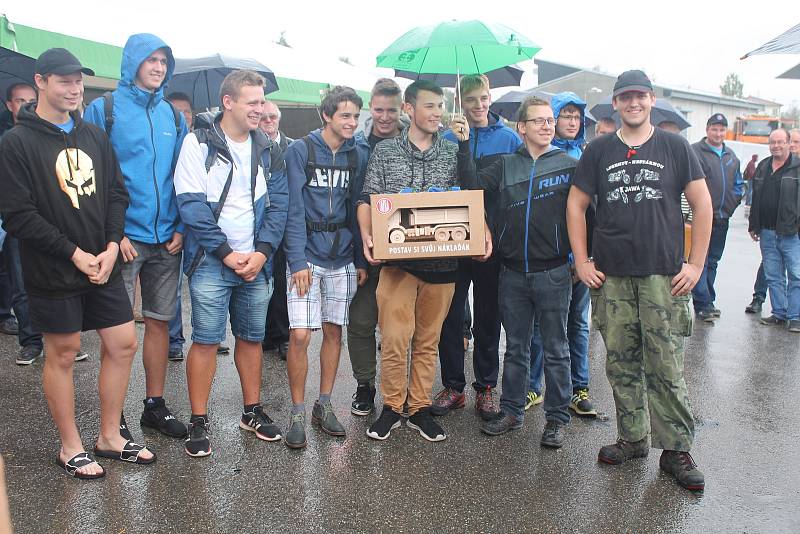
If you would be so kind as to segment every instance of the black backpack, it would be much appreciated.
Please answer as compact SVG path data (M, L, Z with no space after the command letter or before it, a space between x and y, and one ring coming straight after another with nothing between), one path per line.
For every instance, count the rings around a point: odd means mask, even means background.
M104 106L104 114L105 130L110 139L112 128L114 123L113 110L114 97L112 92L106 92L103 94ZM176 132L176 139L180 138L181 130L180 113L172 104L169 100L163 99L170 107L174 116Z

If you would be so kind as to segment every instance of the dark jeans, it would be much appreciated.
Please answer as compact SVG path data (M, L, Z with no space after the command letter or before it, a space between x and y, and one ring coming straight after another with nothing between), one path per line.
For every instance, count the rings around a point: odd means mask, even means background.
M377 354L376 349L377 345L376 332L378 321L378 307L376 297L376 292L379 280L380 267L369 265L368 270L368 278L363 286L358 287L349 309L349 319L347 329L347 344L353 375L357 382L368 382L374 386L376 376Z
M500 261L494 256L484 263L468 259L460 260L454 295L446 318L443 324L439 344L439 357L443 385L460 391L464 390L466 383L464 368L465 353L463 344L464 328L465 304L468 298L469 286L473 283L474 315L474 325L472 331L474 339L473 356L473 366L475 377L473 387L477 389L494 388L497 384L499 368L499 352L500 326L498 296L498 284Z
M273 270L274 290L267 311L266 330L263 345L267 347L277 347L289 341L289 326L287 300L286 258L284 249L281 245L275 252L273 259Z
M529 381L530 349L534 320L538 323L542 334L544 358L544 372L547 389L544 402L544 409L547 420L566 424L569 420L568 405L571 399L570 360L567 332L567 324L572 287L570 270L567 264L551 270L534 273L522 273L503 268L500 275L500 303L503 326L506 332L506 345L500 405L503 412L521 419L524 415L524 404Z
M570 352L571 372L571 385L573 392L578 389L589 388L589 315L590 295L589 288L584 284L579 282L573 285L568 317L567 332ZM544 369L543 361L543 348L538 324L534 324L534 335L531 341L531 361L529 390L541 395Z
M170 351L177 350L182 350L185 343L185 339L183 333L182 306L182 287L183 273L180 273L177 288L176 309L176 313L172 320L168 323L169 331L169 347Z
M760 265L757 273L757 277L754 285L754 289L753 298L759 300L763 303L766 299L768 287L766 279L764 272L763 261Z
M692 291L693 304L696 312L705 310L709 310L713 308L716 295L714 287L718 264L723 254L726 242L726 238L729 227L729 219L714 219L712 227L708 251L704 267L700 278Z
M0 261L0 322L7 320L12 318L11 309L13 292L11 286L10 278L5 267L5 260Z
M42 333L34 330L32 326L27 294L25 289L18 240L7 235L2 253L4 266L8 275L9 285L12 292L11 304L18 323L18 342L21 347L30 346L43 347Z

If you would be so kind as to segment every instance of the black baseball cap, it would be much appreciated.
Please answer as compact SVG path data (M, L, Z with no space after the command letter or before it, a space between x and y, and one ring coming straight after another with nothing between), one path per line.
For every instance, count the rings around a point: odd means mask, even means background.
M653 92L653 87L651 81L643 71L639 70L628 70L619 75L613 89L613 97L617 96L622 93L629 91Z
M707 123L707 127L716 124L720 124L728 128L728 123L726 118L723 114L719 113L715 113L708 119Z
M65 75L80 72L85 74L94 76L94 70L82 66L79 60L70 52L63 48L51 48L42 53L35 62L35 73L42 75L50 74Z

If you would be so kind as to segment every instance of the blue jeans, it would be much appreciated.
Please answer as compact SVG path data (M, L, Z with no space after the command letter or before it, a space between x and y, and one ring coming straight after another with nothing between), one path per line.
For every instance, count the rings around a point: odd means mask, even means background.
M11 305L17 318L18 326L18 342L21 347L30 346L35 346L41 349L43 345L42 333L34 330L32 326L27 294L25 288L18 240L7 235L2 254L4 261L4 266L7 273L12 297Z
M760 244L765 277L768 285L773 315L784 320L800 320L800 239L796 233L787 236L779 235L773 230L762 229L760 233Z
M708 251L704 267L700 278L692 291L693 304L696 312L713 309L716 295L714 287L718 264L723 254L726 242L726 238L729 227L729 219L715 219L713 223L711 233Z
M567 331L570 353L572 390L588 388L589 382L589 315L590 295L589 288L580 282L573 285L568 318ZM534 324L534 335L531 341L531 361L529 390L541 395L544 368L543 363L543 351L538 324Z
M172 320L169 323L169 347L170 351L177 350L182 350L185 342L183 332L182 309L182 286L183 274L180 273L177 288L176 309L176 313Z
M768 288L766 280L764 273L763 260L757 272L757 277L754 285L754 289L753 298L758 299L763 303L766 299Z
M506 349L502 379L501 410L520 419L524 418L524 404L528 386L530 359L530 341L533 334L534 319L538 324L542 334L544 358L544 372L547 388L544 404L546 419L564 424L569 422L568 406L571 396L569 347L567 337L567 322L572 285L569 267L565 264L552 270L525 274L505 268L501 269L499 289L502 322L506 333Z
M272 278L267 279L263 269L252 282L246 282L212 254L206 254L203 260L190 277L189 284L192 308L192 341L203 344L218 344L225 340L227 319L229 311L232 334L237 338L250 342L261 342L264 338L267 307L272 294Z

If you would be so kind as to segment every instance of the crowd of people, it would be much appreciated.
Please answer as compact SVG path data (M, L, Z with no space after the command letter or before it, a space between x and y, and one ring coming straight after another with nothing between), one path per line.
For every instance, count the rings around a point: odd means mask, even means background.
M265 441L279 441L298 449L306 446L308 352L312 333L321 329L320 382L310 419L325 433L341 439L347 434L331 401L345 328L355 387L350 413L358 417L380 412L366 431L369 438L384 441L404 422L431 443L446 439L442 416L466 405L465 326L470 285L474 296L473 390L482 433L495 436L523 427L526 411L543 402L546 421L540 445L556 449L564 445L563 429L572 415L597 416L589 392L589 313L604 342L616 410L617 442L599 448L598 461L614 465L647 456L651 447L662 449L660 468L689 490L703 490L705 478L690 455L695 424L683 375L684 339L692 333L691 297L697 319L716 320L714 283L731 217L745 192L738 158L724 142L727 120L721 113L708 118L705 138L692 146L681 136L649 122L655 97L651 80L640 70L627 71L617 78L612 99L621 125L607 118L597 122L594 140L586 144L586 103L573 93L523 100L513 129L492 111L489 80L483 75L463 76L457 98L462 113L445 119L444 90L431 81L418 80L402 91L392 79L380 79L372 89L366 123L358 126L364 102L352 88L337 86L326 92L319 109L324 126L295 141L280 132L280 109L264 97L264 78L252 71L232 71L221 84L219 112L194 115L188 94L166 94L175 63L170 47L156 35L136 34L125 45L118 89L91 102L83 112L83 75L93 73L66 49L50 49L37 58L34 83L12 85L6 96L10 117L0 147L0 177L7 191L0 199L5 237L3 258L15 321L6 309L0 331L19 334L19 364L34 363L44 348L43 389L62 444L56 462L73 478L92 479L106 475L97 456L145 465L156 461L156 453L132 437L122 410L138 345L132 312L137 283L141 288L145 385L141 425L180 440L190 457L212 454L209 400L219 351L230 323L242 393L240 428ZM455 187L485 191L486 253L483 257L379 261L372 257L374 240L386 238L371 226L370 195ZM800 332L800 133L778 129L770 135L771 154L753 170L750 233L760 243L773 314L761 321ZM75 421L73 367L81 359L80 332L95 329L102 341L99 383L100 431L92 453L86 452ZM165 381L169 361L183 360L181 293L185 274L191 305L192 343L185 361L191 416L187 425L174 416L166 403ZM275 350L287 363L292 409L285 428L269 417L261 398L263 350ZM691 210L691 245L686 255L682 198ZM507 338L501 378L499 348L501 325ZM438 359L444 389L432 394ZM378 384L383 406L375 409ZM494 392L500 379L499 407Z

